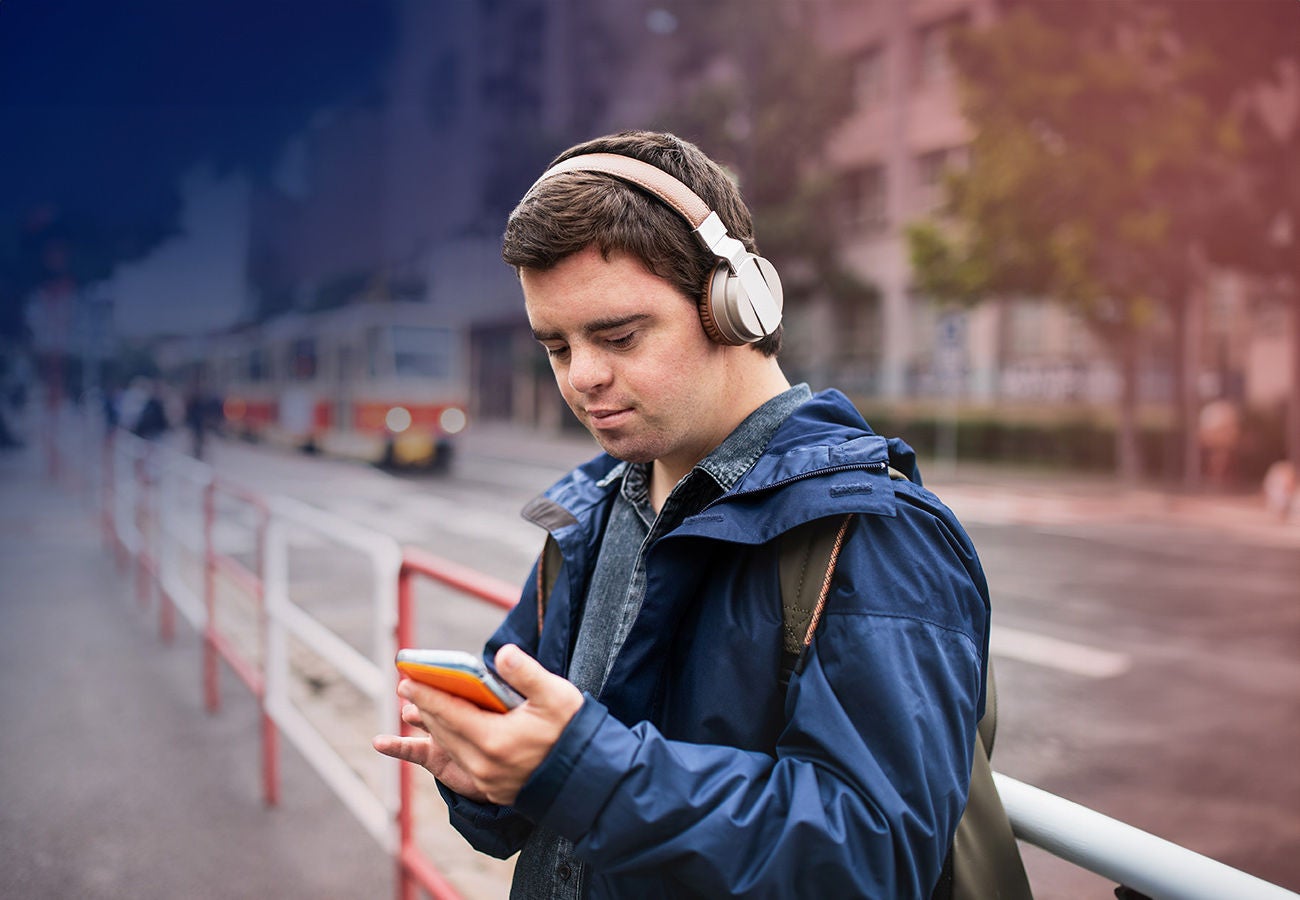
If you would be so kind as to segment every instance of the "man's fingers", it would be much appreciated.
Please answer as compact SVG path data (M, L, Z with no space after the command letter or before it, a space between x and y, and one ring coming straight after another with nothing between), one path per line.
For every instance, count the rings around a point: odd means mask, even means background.
M554 687L558 677L548 671L537 661L514 644L506 644L499 649L494 658L494 663L499 674L517 691L530 701L544 703L547 696Z
M506 644L499 649L494 659L499 675L528 700L526 708L548 719L557 717L560 729L566 724L582 703L582 696L576 687L566 680L550 672L535 659L514 644Z
M427 731L422 719L419 707L412 703L405 703L402 708L401 713L401 719L407 725L419 729L423 731Z
M372 740L372 746L379 752L390 757L424 766L427 757L429 739L425 737L413 738L406 738L393 735L377 735Z

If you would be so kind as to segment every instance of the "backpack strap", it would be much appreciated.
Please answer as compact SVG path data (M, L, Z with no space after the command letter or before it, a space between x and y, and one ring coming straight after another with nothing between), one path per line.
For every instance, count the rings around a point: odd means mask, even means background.
M822 519L807 522L782 535L780 539L779 573L783 616L783 649L780 682L783 687L787 686L792 675L799 670L804 651L811 642L819 623L833 577L838 556L854 517L850 515L839 521Z
M563 560L562 554L558 543L552 535L548 532L543 549L537 564L537 625L539 639L542 631L546 606L559 575Z
M779 683L785 688L793 674L801 670L804 651L811 642L819 623L832 580L838 556L854 516L850 514L841 520L837 530L834 526L835 520L816 519L795 527L780 537L779 575L783 610L783 652ZM892 480L909 480L900 470L888 466L887 471Z

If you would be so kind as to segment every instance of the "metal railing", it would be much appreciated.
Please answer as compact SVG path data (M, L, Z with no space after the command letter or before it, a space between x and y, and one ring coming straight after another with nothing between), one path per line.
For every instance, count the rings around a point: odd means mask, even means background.
M1040 848L1064 860L1157 900L1294 900L1297 894L1061 797L995 772L993 778L1017 838Z

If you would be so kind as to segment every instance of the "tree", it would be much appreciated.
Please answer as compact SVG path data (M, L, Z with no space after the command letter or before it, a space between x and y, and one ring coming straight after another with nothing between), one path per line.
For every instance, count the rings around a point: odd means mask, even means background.
M1131 482L1141 474L1137 429L1137 377L1143 340L1162 316L1176 321L1213 222L1227 210L1229 161L1239 146L1235 133L1189 85L1203 61L1174 42L1158 9L1148 5L1080 2L1069 4L1016 4L995 25L963 33L953 45L954 60L962 84L962 107L974 130L970 167L948 178L948 221L919 223L909 228L909 243L920 289L937 298L973 303L994 294L1058 299L1076 311L1112 355L1121 376L1116 455L1120 475Z
M1200 0L1196 4L1163 0L1170 29L1205 62L1192 75L1188 85L1220 116L1231 117L1239 128L1243 147L1237 161L1241 203L1233 225L1245 224L1211 244L1212 262L1245 271L1275 286L1291 307L1291 384L1286 415L1287 456L1295 472L1300 472L1300 175L1300 39L1300 4L1291 0L1253 0L1247 4L1230 0Z
M839 264L835 184L816 164L832 133L851 109L851 85L847 60L822 52L807 5L787 0L731 0L705 4L676 0L666 6L674 17L675 78L680 94L662 115L662 126L700 144L714 158L735 173L754 217L761 252L780 266L786 303L821 295L840 305L874 302L878 292Z

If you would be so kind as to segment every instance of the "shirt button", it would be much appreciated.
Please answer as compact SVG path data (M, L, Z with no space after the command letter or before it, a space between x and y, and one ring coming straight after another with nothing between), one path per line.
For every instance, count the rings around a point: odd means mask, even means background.
M567 863L563 863L557 868L557 873L561 881L567 882L571 877L573 873L572 867Z

